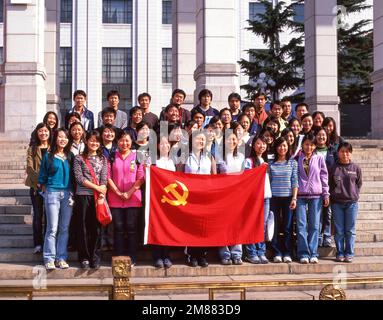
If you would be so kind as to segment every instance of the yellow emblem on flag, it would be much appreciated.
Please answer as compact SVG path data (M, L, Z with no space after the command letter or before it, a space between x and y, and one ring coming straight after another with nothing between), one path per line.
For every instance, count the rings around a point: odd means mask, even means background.
M167 194L171 194L176 200L172 200L163 195L161 201L163 203L167 203L173 206L181 206L179 205L185 206L187 203L187 199L189 194L189 190L187 188L183 183L176 180L176 183L170 184L166 187L164 189ZM179 184L183 191L183 192L182 196L176 189Z

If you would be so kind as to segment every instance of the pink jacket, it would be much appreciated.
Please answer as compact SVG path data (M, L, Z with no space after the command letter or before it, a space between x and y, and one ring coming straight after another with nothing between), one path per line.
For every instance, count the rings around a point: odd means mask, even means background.
M133 186L137 180L144 179L144 168L142 164L138 164L136 157L136 152L133 150L125 160L122 159L120 153L117 151L115 155L115 159L112 165L108 161L108 179L112 179L116 186L122 192L126 192L130 190ZM138 207L142 207L141 194L140 190L135 191L132 195L129 200L125 200L121 199L118 195L111 190L108 190L108 203L111 208L119 208Z

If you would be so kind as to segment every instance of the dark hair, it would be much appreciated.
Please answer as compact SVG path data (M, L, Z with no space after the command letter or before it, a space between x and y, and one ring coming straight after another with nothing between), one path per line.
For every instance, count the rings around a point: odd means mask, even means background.
M265 94L261 92L259 92L255 93L252 97L252 101L256 100L255 99L263 96L266 101L266 96Z
M266 128L268 123L272 122L277 124L278 128L277 134L278 132L279 134L280 128L280 124L278 120L275 116L268 116L270 117L266 118L263 124L263 128Z
M192 120L196 114L201 114L205 120L206 116L200 111L196 110L194 110L191 115Z
M339 152L341 148L347 148L345 149L351 153L353 152L353 148L351 144L352 143L346 142L348 141L344 141L340 143L338 147L337 152Z
M195 121L191 119L192 120L188 120L185 125L185 128L192 128L196 123Z
M116 90L110 90L107 94L107 99L108 101L110 97L113 96L118 96L119 100L120 99L120 95L118 91Z
M322 118L324 121L325 118L325 114L323 112L319 111L315 111L312 115L313 119L319 114Z
M53 157L57 152L58 148L57 143L57 139L60 132L64 132L68 140L68 144L67 144L64 149L64 153L68 158L69 152L70 154L71 144L69 143L70 137L69 131L64 128L58 128L54 133L51 146L49 156L51 162L53 158Z
M326 136L326 146L329 146L330 142L329 140L329 136L326 130L322 127L316 127L313 129L313 133L315 137L316 139L316 137L319 133L319 132L323 130L325 132ZM317 142L316 143L317 145Z
M145 126L147 126L150 130L151 128L151 127L149 123L145 121L141 121L138 125L137 123L136 130L137 134L139 130L140 130Z
M121 138L125 136L129 136L133 144L133 138L130 133L124 130L119 130L116 135L115 141L116 139L117 143Z
M309 107L308 104L301 102L303 103L298 103L295 107L295 112L297 112L298 108L302 106L306 107L306 110L309 111Z
M209 124L210 125L214 125L219 121L221 121L222 124L222 121L219 116L214 116L210 119Z
M77 120L78 118L78 122L81 122L81 118L80 114L76 112L71 112L73 113L67 113L65 116L65 128L69 129L69 122L70 118L74 116L74 118L75 116Z
M118 133L116 132L120 130L116 130L116 127L110 124L106 124L102 126L99 131L101 136L101 138L103 134L106 129L108 129L112 131L116 134Z
M307 113L305 114L301 117L301 121L302 123L304 119L308 117L314 118L313 117L310 113Z
M71 132L72 128L77 125L81 126L82 130L83 130L83 134L81 138L82 142L84 139L85 130L84 127L81 122L75 122L71 124L69 128L69 143L71 146L73 142L73 138Z
M286 154L286 160L289 160L290 158L290 147L285 137L279 137L274 143L274 162L278 161L279 157L277 150L280 145L285 142L286 142L287 146L288 146L288 150Z
M286 102L291 102L289 97L284 97L281 99L281 103Z
M222 144L222 148L224 160L225 162L227 161L226 156L226 141L232 133L233 134L234 134L238 141L239 141L237 134L233 131L228 133L227 130L223 136ZM236 157L238 154L238 143L233 152L233 156Z
M177 94L181 94L184 96L184 100L186 98L186 94L184 90L180 89L175 89L172 93L172 98Z
M100 146L97 151L97 156L101 158L102 157L103 157L102 149L101 147L103 143L101 135L98 130L94 130L87 132L85 140L87 142L93 135L100 144ZM85 157L88 157L89 151L89 149L87 144L86 142L85 147L83 152L83 156Z
M211 97L211 99L213 99L213 95L211 91L208 89L204 89L200 91L198 97L198 99L200 102L202 97L207 95Z
M305 141L309 141L312 144L316 145L316 138L313 133L309 132L311 133L309 133L305 135L304 136L302 142L302 147Z
M56 113L52 111L50 111L46 113L43 119L43 123L47 124L47 122L49 115L52 115L50 114L54 115L55 119L56 119L56 123L53 129L54 130L58 128L59 122L58 117Z
M237 123L238 122L242 121L242 118L247 117L249 119L249 123L250 121L249 116L243 113L239 115L237 119ZM250 124L251 126L251 123Z
M232 129L234 132L240 125L243 129L243 127L240 123L236 122L231 122L230 128L228 129Z
M252 146L249 158L251 158L253 162L254 167L258 167L261 164L257 155L254 149L255 144L258 139L265 143L266 145L266 149L264 153L261 156L266 163L268 162L267 153L267 143L264 137L262 136L254 136L253 140L252 138L251 146Z
M101 117L103 118L106 114L111 113L115 116L113 117L116 118L116 114L117 114L116 110L112 107L107 107L103 109L101 113Z
M273 143L276 139L276 136L274 132L273 132L271 128L267 127L265 127L260 130L262 131L260 131L258 136L260 137L264 135L267 131L268 132L272 135L273 139Z
M332 133L328 135L329 143L333 145L338 144L340 139L340 138L337 132L336 122L334 118L330 117L326 117L323 122L322 125L324 127L328 126L329 123L332 122L334 127L334 129Z
M173 104L169 104L165 107L164 112L167 113L168 113L171 108L176 108L179 112L179 108L175 105Z
M299 124L300 125L301 125L301 121L298 119L294 117L290 119L288 123L288 126L291 127L296 120Z
M296 150L298 142L298 140L293 131L291 128L288 127L284 129L281 133L281 137L286 137L288 133L292 133L294 137L294 142L292 146L291 145L292 150L290 150L292 154L293 153L294 154Z
M252 108L256 109L254 108L256 108L254 104L250 102L248 103L246 103L243 108L243 112L245 113L247 109Z
M85 92L86 91L80 90L76 90L73 94L73 99L77 98L76 97L76 96L81 95L85 97L86 98L87 96Z
M142 98L147 97L149 98L149 101L151 101L151 95L149 93L145 92L140 94L139 94L137 98L137 101L140 101Z
M51 130L49 126L45 123L43 122L38 124L32 133L32 141L34 142L32 146L35 147L37 147L41 145L41 142L38 136L38 130L40 130L42 128L47 128L49 132L48 143L49 144L51 136Z
M206 135L204 131L194 131L189 137L189 154L193 153L192 152L193 146L193 139L199 135L204 135L206 140ZM203 149L202 152L203 154Z
M280 100L276 100L271 103L270 109L271 111L274 106L275 105L276 105L282 108L281 101Z
M242 101L241 100L241 96L237 93L231 93L228 97L228 101L229 103L231 99L234 99Z

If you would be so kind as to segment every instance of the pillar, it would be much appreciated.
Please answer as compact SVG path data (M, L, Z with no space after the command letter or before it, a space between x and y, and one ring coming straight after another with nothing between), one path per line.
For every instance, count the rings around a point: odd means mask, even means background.
M185 106L191 108L194 106L194 93L195 89L194 72L196 68L196 0L173 0L172 8L173 20L173 25L172 30L173 34L172 38L173 44L172 42L173 76L173 89L179 88L184 90L187 95L185 101Z
M44 0L38 0L20 1L16 4L11 3L11 0L4 0L4 51L3 80L0 87L0 140L18 140L20 141L29 139L30 134L38 122L41 122L46 111L46 82L47 76L44 64L44 31L45 13Z
M326 116L332 117L336 120L338 129L339 130L340 117L338 108L339 100L338 94L337 57L337 25L336 12L337 0L310 0L305 2L305 97L305 102L309 104L310 108L310 112L319 111L324 112Z
M232 0L196 0L197 5L196 12L197 35L196 62L197 67L194 73L194 78L196 82L195 98L195 102L198 103L198 94L202 89L207 88L211 90L213 94L213 101L212 106L218 109L228 106L227 98L230 93L235 91L239 91L238 77L239 73L237 45L237 40L238 20L237 9L238 1Z
M383 28L383 2L378 0L374 0L373 6L374 16L374 30L373 34L374 38L374 71L372 75L373 86L372 101L372 135L374 139L383 139L383 127L382 123L383 119L383 35L381 31Z

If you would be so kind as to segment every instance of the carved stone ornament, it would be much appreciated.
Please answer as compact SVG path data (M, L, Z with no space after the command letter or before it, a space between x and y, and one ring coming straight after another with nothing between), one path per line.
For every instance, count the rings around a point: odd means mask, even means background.
M334 285L330 284L331 285L326 285L321 291L319 296L319 300L346 300L346 295L344 290L340 287L336 286L334 288Z

